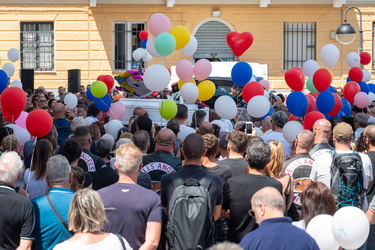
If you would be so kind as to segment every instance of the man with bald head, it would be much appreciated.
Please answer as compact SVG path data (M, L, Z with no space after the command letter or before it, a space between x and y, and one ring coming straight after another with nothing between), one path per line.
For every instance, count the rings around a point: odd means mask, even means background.
M199 126L199 128L198 133L203 136L203 135L208 134L212 134L214 133L214 129L212 124L211 123L207 121L203 121Z
M54 119L53 117L54 123L53 123L57 130L58 134L58 145L61 146L63 142L67 139L72 132L71 129L71 122L67 119L65 119L67 110L67 107L61 103L56 103L53 107L52 109L54 117Z
M309 153L313 145L314 139L313 133L308 130L304 130L299 133L295 142L296 153L292 158L284 162L283 171L294 178L294 203L298 208L302 205L300 199L300 195L304 189L310 182L310 175L312 167L314 161L311 157Z
M176 136L172 130L168 129L162 129L157 135L155 139L155 149L154 153L148 154L143 156L143 166L141 172L147 173L151 176L152 186L154 191L159 192L160 190L160 183L161 177L165 174L169 174L180 170L182 165L181 160L173 155L173 151L175 146Z
M313 128L313 132L315 137L314 140L314 144L313 148L309 152L311 157L315 160L318 156L334 149L329 143L329 139L330 140L332 135L331 124L327 119L319 119L314 123Z
M133 111L133 116L135 115L139 117L144 116L149 116L148 111L141 107L136 107Z
M292 225L292 220L288 217L284 217L285 203L283 198L279 191L272 187L265 187L256 192L251 199L251 210L249 210L250 216L254 217L259 227L259 228L251 232L244 237L240 243L240 244L245 250L250 249L280 249L284 250L295 249L319 249L318 245L312 237L304 231Z

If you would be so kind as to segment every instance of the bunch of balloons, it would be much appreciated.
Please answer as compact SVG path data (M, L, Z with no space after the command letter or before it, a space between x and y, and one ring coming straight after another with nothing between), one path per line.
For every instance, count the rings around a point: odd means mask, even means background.
M0 70L0 94L8 85L8 79L12 77L14 75L15 71L15 66L12 64L17 61L18 61L20 54L17 48L12 48L8 50L7 56L10 62L4 64L2 70ZM9 86L17 87L22 88L23 86L20 80L13 80L10 84Z

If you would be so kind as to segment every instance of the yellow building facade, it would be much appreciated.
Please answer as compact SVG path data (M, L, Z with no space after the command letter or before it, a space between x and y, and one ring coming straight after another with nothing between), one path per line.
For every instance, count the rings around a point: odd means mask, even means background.
M339 48L340 58L337 64L330 69L334 76L334 86L344 86L349 68L346 62L346 55L351 52L358 52L359 37L350 45L342 45L334 39L334 33L338 26L342 23L344 11L349 6L334 8L330 5L270 5L264 8L254 5L175 5L171 8L164 5L105 5L99 4L91 8L89 4L81 5L19 5L3 4L0 8L0 53L2 66L8 62L6 54L11 47L21 50L21 23L46 22L53 22L53 70L35 71L35 87L41 86L52 89L56 89L60 86L68 86L68 69L81 69L81 85L91 84L100 74L110 74L114 76L122 72L115 69L114 26L116 22L145 22L147 30L147 21L153 13L162 13L168 16L171 22L171 26L182 25L188 28L194 34L204 24L209 21L217 21L223 23L233 31L253 33L255 43L241 56L237 60L267 64L269 81L273 89L288 89L284 80L285 66L284 42L285 29L284 24L290 22L304 22L315 23L315 57L321 68L327 68L320 59L320 49L327 44L334 44ZM375 4L359 6L363 15L363 31L364 43L363 50L373 55L375 20ZM179 51L175 51L164 59L153 58L147 65L164 63L167 68L173 66L182 59L192 60ZM355 11L349 11L347 19L358 32L359 26L359 14ZM15 64L16 72L10 80L19 80L19 73L22 66L19 59ZM363 68L373 73L375 71L371 63ZM212 17L214 10L219 10L220 16Z

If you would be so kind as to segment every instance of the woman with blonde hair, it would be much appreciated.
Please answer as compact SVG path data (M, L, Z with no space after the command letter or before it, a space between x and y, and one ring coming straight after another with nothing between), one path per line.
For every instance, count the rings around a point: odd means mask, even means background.
M53 249L58 250L68 249L73 250L103 250L108 249L115 250L132 249L128 242L121 236L110 233L100 232L104 225L105 216L104 206L98 193L90 189L85 188L77 191L74 195L71 202L68 216L69 224L69 230L72 230L76 233L71 238L55 246Z
M294 187L293 183L294 181L292 177L284 173L283 172L284 152L282 143L277 141L272 140L267 143L270 147L271 151L270 161L267 165L266 169L266 175L277 180L282 183L283 189L283 193L286 204L286 212L289 209L293 201Z
M4 137L2 141L1 148L2 148L2 152L9 151L16 151L16 153L20 144L20 143L18 139L15 135L9 135L5 137Z

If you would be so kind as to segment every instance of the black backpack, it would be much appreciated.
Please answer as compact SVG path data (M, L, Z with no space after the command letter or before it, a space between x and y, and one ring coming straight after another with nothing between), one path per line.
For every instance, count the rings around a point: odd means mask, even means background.
M206 173L203 178L199 181L195 179L191 178L184 181L176 172L170 176L175 189L169 202L169 209L167 229L167 236L171 249L186 250L195 249L206 249L214 244L214 224L211 206L211 201L208 190L215 176Z
M362 168L363 170L362 162L361 158L358 152L347 153L339 154L335 151L331 151L332 156L331 173L331 190L336 200L337 208L340 208L346 206L354 206L360 208L362 208L364 204L366 196L366 190L363 186L363 175Z
M58 135L58 145L61 146L62 146L62 143L70 136L71 132L70 126L69 123L68 125L69 121L66 121L64 125L59 126L58 127L56 123L53 124L55 125Z

